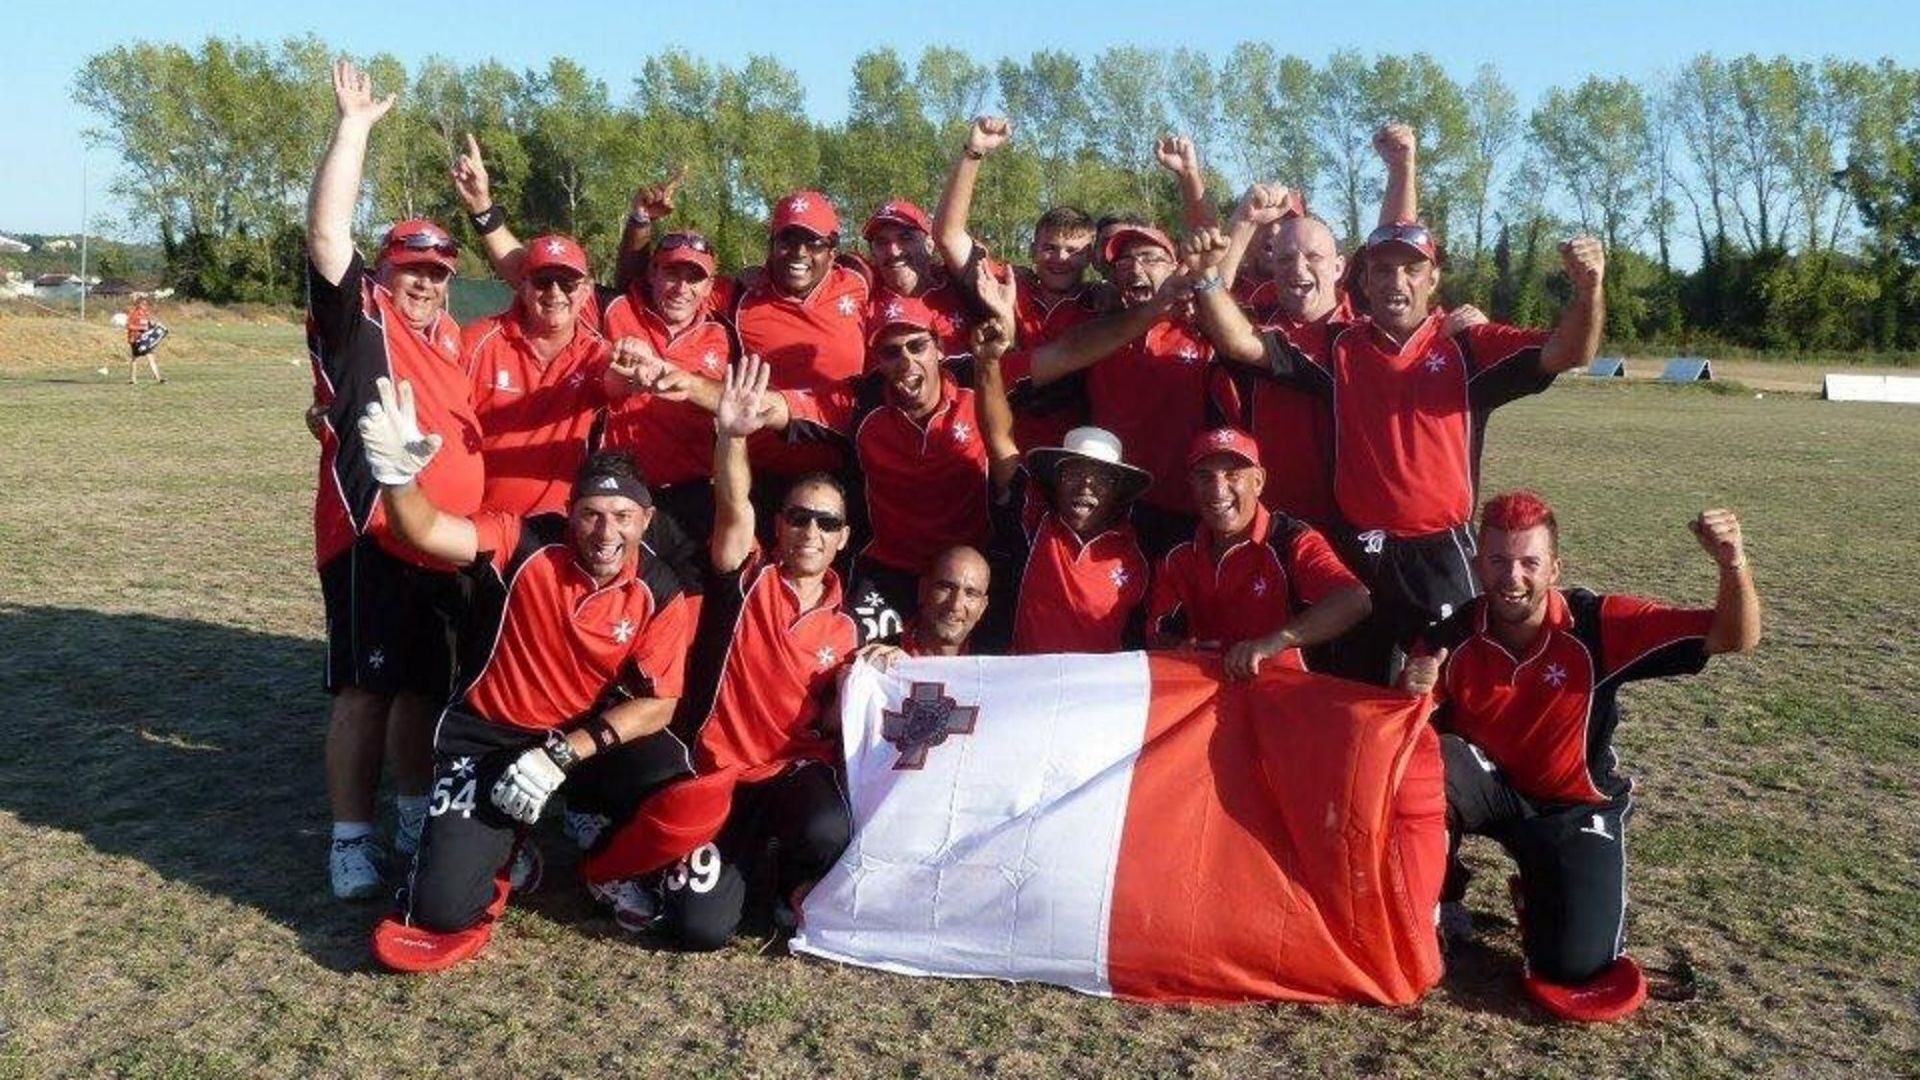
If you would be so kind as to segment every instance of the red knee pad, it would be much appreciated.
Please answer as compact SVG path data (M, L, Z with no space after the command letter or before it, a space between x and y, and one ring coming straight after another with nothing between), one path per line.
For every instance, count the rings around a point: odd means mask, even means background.
M1600 972L1581 983L1572 985L1549 982L1529 970L1523 974L1523 986L1528 996L1538 1005L1557 1018L1577 1022L1613 1022L1627 1018L1639 1010L1648 996L1648 986L1642 969L1630 956L1622 954ZM1525 910L1520 879L1517 875L1509 879L1510 895L1516 912L1524 926Z
M442 971L476 956L488 942L497 919L504 912L510 890L506 881L496 878L495 894L482 919L473 926L457 931L441 933L410 925L393 916L386 917L375 927L372 940L374 957L388 970L403 973L422 973Z

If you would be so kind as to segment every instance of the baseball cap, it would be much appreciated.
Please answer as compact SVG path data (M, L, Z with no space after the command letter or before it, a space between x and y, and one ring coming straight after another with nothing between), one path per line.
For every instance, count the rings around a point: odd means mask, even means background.
M571 238L560 234L545 234L529 242L522 266L522 276L529 277L542 270L565 269L584 277L589 273L587 258L581 246Z
M1114 230L1108 237L1102 250L1103 259L1108 263L1113 263L1127 247L1145 241L1162 248L1170 255L1174 255L1178 249L1166 233L1150 226L1124 225Z
M903 328L922 331L938 336L936 328L940 320L938 315L919 297L891 296L874 303L870 309L868 342L871 346L889 331Z
M660 266L680 264L699 267L710 277L716 272L716 262L711 244L703 234L689 229L669 233L659 238L654 247L653 263Z
M914 229L924 233L931 233L931 221L926 212L912 202L904 200L890 200L881 206L867 221L863 227L862 236L870 242L881 226L890 224Z
M1428 227L1420 222L1396 222L1378 227L1369 234L1364 247L1369 251L1396 244L1400 245L1437 264L1441 261L1438 242Z
M835 236L840 230L840 219L830 200L822 193L812 190L800 190L787 195L776 204L770 224L770 235L776 235L789 228L798 227L820 237Z
M450 271L457 271L458 245L446 231L434 222L423 218L414 218L395 223L384 235L381 243L379 263L396 266L431 264L441 266Z
M1191 469L1204 459L1215 454L1226 454L1242 458L1248 465L1261 466L1261 460L1257 445L1249 434L1234 427L1220 427L1196 435L1186 456L1186 466Z

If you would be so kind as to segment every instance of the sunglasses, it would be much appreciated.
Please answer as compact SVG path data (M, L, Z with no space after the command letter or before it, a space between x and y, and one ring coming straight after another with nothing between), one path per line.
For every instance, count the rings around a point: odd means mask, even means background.
M881 360L899 360L924 354L933 345L933 339L929 336L921 336L910 340L875 347L874 352Z
M535 292L543 292L550 288L556 287L563 292L571 292L585 279L577 274L562 274L541 274L528 277L528 283Z
M837 533L846 527L846 522L843 516L828 511L816 510L808 507L795 505L786 507L781 512L782 520L789 526L796 529L805 529L810 523L818 526L823 533Z
M811 254L819 254L834 247L834 240L830 237L823 237L797 230L782 233L774 237L774 244L778 249L801 250Z
M455 257L458 253L458 247L454 240L444 235L423 231L416 231L405 235L391 236L387 239L385 247L389 249L401 249L414 252L433 251L444 256Z
M657 246L660 251L668 251L682 249L689 249L699 253L711 255L713 251L712 246L705 237L695 233L675 232L666 235L660 239Z
M1434 250L1436 246L1434 239L1429 229L1422 225L1405 223L1380 226L1369 234L1365 246L1370 247L1390 242L1403 242L1424 250Z

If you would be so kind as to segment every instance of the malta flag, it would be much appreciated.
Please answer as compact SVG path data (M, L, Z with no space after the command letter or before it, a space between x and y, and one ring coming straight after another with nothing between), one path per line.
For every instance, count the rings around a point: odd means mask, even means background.
M1162 1002L1300 1001L1405 1004L1418 1000L1442 974L1435 923L1446 852L1443 770L1424 699L1298 672L1272 671L1249 683L1223 683L1216 660L1134 654L905 660L885 673L857 664L843 691L843 735L856 833L843 857L806 897L796 952L908 974L1046 981L1098 995Z

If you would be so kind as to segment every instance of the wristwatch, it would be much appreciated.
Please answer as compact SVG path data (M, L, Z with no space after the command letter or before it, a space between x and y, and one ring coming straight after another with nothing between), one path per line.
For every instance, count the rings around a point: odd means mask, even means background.
M1215 275L1205 275L1195 279L1192 288L1195 293L1210 293L1223 287L1224 283L1222 277Z
M648 216L644 214L630 212L627 218L627 223L631 226L638 229L645 229L650 227L652 223L652 219Z
M548 755L563 773L567 772L579 762L579 757L564 734L556 729L548 732L543 748Z

